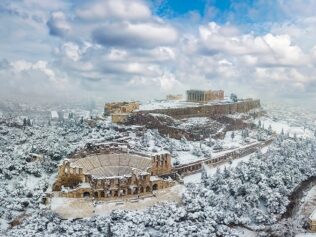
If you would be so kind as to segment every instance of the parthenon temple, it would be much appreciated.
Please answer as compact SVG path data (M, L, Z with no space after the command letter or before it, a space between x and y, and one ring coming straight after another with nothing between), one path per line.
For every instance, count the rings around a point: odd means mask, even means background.
M209 101L216 100L220 100L224 99L224 91L222 90L209 90L205 91L201 90L188 90L187 92L186 90L187 96L187 101L190 102L206 103Z

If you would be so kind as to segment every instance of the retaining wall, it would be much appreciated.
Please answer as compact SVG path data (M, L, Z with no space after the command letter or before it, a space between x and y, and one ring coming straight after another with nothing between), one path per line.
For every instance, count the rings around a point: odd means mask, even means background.
M151 110L144 110L139 112L156 113L163 114L179 119L191 117L208 117L215 118L220 117L227 114L240 113L245 113L253 109L260 107L260 100L256 100L248 99L250 100L241 101L234 103L221 104L209 105L203 105L194 107L176 108L159 109Z

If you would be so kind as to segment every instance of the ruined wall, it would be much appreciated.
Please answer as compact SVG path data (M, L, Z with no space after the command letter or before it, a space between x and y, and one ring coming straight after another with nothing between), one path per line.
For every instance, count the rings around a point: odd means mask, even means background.
M240 113L244 113L249 111L252 109L260 107L260 100L247 100L234 103L224 104L208 105L204 105L195 107L177 108L159 109L142 111L142 112L166 114L167 115L179 119L191 117L204 117L217 118L227 114Z
M75 187L80 183L85 181L85 176L83 173L82 168L74 168L70 167L70 165L69 161L65 160L62 165L61 164L58 168L58 176L56 180L53 185L53 191L61 191L61 187L63 186L70 187Z
M160 154L152 156L152 160L151 175L162 175L170 172L172 168L171 162L171 158L170 154Z
M58 166L58 175L53 185L52 192L60 197L77 198L91 197L98 198L114 198L136 195L144 195L149 194L156 190L166 188L175 185L175 181L168 180L158 177L152 177L152 175L158 176L162 174L170 174L172 167L170 153L157 154L152 156L128 151L119 146L111 146L108 144L92 144L88 143L83 149L79 149L71 156L75 159L66 159ZM87 155L96 154L110 154L112 151L114 155L117 152L124 153L132 160L125 160L121 157L117 156L117 165L114 161L108 163L107 159L100 161L100 157L92 162L91 160L87 163L75 163L83 159L88 159ZM117 176L111 173L100 177L95 177L89 170L107 166L110 170L114 165L122 167L124 174ZM141 169L144 172L136 172L132 170L130 174L126 167ZM136 154L145 157L146 162L138 157L130 157Z

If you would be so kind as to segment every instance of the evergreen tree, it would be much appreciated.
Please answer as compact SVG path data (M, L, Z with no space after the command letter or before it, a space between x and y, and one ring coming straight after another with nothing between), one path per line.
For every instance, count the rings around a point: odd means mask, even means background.
M207 186L208 180L208 176L204 162L202 165L201 178L201 183L205 186Z
M237 102L238 100L238 98L236 94L232 93L231 92L230 98L232 102Z
M261 124L262 124L260 119L258 123L258 128L261 128Z
M112 237L113 235L112 231L111 230L111 225L112 224L108 223L107 228L107 235L108 237Z

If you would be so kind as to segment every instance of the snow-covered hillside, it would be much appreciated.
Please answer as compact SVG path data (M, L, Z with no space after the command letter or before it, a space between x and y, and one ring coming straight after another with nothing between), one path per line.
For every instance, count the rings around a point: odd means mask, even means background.
M259 234L258 236L283 236L289 232L289 236L302 231L302 224L286 219L282 219L282 215L286 210L291 192L303 181L316 175L315 139L311 119L303 122L274 117L268 113L266 117L260 118L261 124L249 129L244 129L226 132L223 139L209 137L199 141L184 139L175 139L161 134L155 129L145 129L139 126L116 125L104 119L84 119L79 116L51 122L46 115L34 115L36 119L31 117L31 124L23 124L23 120L9 117L5 113L0 123L0 235L12 237L21 236L241 236ZM165 150L171 153L174 165L182 164L210 157L263 140L274 131L278 132L277 127L285 130L269 148L215 168L206 167L202 173L184 179L185 184L181 200L176 203L162 203L139 210L117 210L100 216L100 208L97 215L83 219L61 219L49 207L42 204L42 195L49 190L57 172L57 164L75 150L90 142L94 143L115 142L126 143L132 150L150 154ZM208 122L206 118L184 120L182 126L186 127L203 126ZM305 128L305 135L287 133L286 128ZM30 153L43 155L43 159L33 159ZM268 120L271 122L271 131L269 127ZM300 115L294 117L300 119Z

